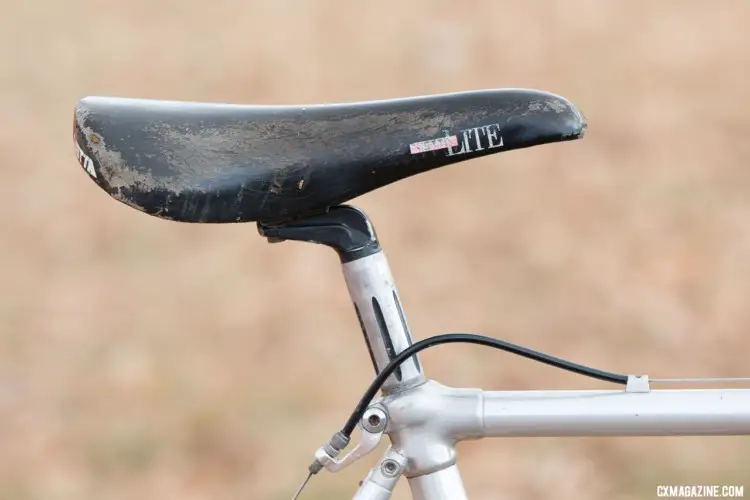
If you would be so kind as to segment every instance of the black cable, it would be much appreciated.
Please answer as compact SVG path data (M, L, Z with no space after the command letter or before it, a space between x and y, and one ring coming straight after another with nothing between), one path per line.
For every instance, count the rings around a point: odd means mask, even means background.
M476 344L496 348L559 368L579 374L605 381L625 385L627 384L628 376L591 368L514 344L490 337L480 335L464 333L452 333L435 336L415 343L397 355L374 379L346 423L341 432L349 438L372 400L390 375L405 361L420 351L437 345L451 343L465 343Z

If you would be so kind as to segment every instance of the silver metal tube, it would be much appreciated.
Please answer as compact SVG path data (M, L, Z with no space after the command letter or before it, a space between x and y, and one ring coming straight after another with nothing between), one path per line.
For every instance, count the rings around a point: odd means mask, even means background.
M449 467L429 474L409 478L408 481L412 494L413 500L467 500L466 492L458 469L455 464Z
M392 496L392 490L384 487L374 482L367 479L362 485L352 500L390 500Z
M381 371L394 357L412 344L411 338L406 319L385 254L381 251L372 255L342 264L345 280L362 328L373 363L377 372ZM411 385L416 381L424 379L417 355L402 364L383 386L384 392L392 392L395 388Z
M750 389L713 389L709 390L655 390L639 393L620 391L537 391L483 392L483 401L481 437L525 436L530 437L575 436L649 436L750 435Z
M407 465L407 459L390 446L379 462L369 473L362 483L360 488L354 497L354 500L389 500L396 485L399 479L402 475Z

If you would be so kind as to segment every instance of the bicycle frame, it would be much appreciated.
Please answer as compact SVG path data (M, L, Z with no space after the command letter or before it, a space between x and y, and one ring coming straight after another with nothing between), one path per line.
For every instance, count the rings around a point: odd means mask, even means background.
M484 391L479 389L449 388L426 378L416 354L394 372L383 386L383 396L371 406L386 418L371 426L363 419L363 437L368 437L372 450L383 433L389 436L392 445L363 482L354 499L359 500L388 500L401 474L407 477L414 500L467 500L466 494L456 462L456 442L489 437L750 435L750 389L672 390L652 390L648 376L629 376L626 390ZM259 225L260 232L272 241L294 240L315 242L334 247L341 257L343 272L376 371L380 373L392 358L412 343L406 319L386 257L365 214L351 207L341 206L325 214L291 224Z

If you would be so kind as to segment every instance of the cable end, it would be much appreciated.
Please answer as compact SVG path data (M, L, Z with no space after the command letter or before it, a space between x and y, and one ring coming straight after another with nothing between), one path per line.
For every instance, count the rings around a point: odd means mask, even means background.
M306 478L302 484L297 491L292 500L298 500L299 497L311 478L313 474L314 473L310 473Z

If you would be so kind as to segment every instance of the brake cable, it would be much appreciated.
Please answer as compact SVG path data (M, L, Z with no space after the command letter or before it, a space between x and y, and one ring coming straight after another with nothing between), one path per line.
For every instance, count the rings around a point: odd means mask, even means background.
M465 343L481 345L498 349L578 374L613 383L627 385L628 376L596 369L581 365L515 344L487 336L465 333L449 333L435 336L416 342L394 357L389 363L374 379L350 416L340 433L348 440L373 399L390 375L403 363L418 352L437 345L452 343Z

